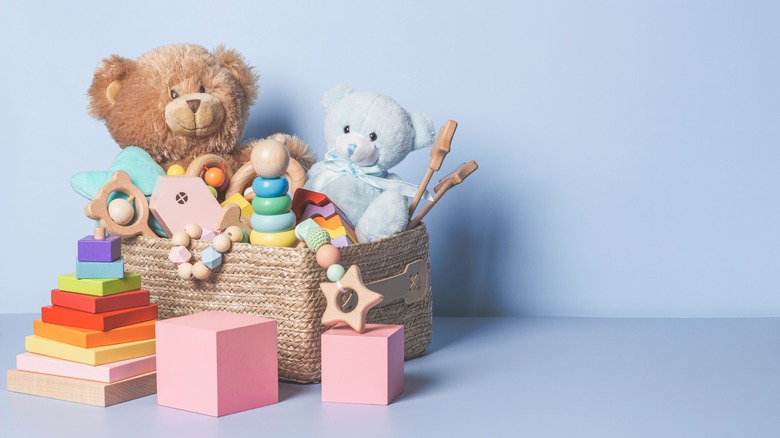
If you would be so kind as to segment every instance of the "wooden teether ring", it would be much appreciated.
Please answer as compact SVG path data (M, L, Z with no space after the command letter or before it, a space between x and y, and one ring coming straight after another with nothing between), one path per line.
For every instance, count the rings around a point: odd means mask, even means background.
M238 169L230 180L230 183L226 192L225 199L237 193L241 193L252 184L257 175L252 167L250 162L247 162ZM295 190L303 187L306 181L306 174L302 167L297 160L291 158L284 175L287 179L289 183L289 191L294 193Z
M147 237L156 237L156 235L148 225L150 211L146 197L140 189L132 183L129 176L125 171L119 170L114 173L109 180L97 193L94 198L85 208L85 213L89 218L100 221L101 225L106 228L110 234L123 237L128 237L140 234ZM121 192L134 197L135 213L135 221L126 225L121 225L115 222L111 217L108 210L108 199L113 192Z
M221 156L214 154L205 154L195 158L188 167L185 173L188 176L194 176L199 177L203 171L204 167L216 167L221 166L224 161L225 165L225 177L232 182L233 172L230 167Z

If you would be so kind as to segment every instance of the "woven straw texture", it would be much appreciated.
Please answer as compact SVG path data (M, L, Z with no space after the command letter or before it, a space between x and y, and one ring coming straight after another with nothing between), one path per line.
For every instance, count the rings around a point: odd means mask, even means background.
M320 335L328 328L320 323L325 307L325 299L319 288L319 283L328 281L325 270L317 265L314 254L304 248L277 248L239 243L223 256L223 264L205 281L183 280L167 258L172 246L170 239L137 237L123 239L123 255L127 270L141 274L143 287L150 290L153 302L159 304L159 318L164 319L213 310L250 314L275 319L278 325L279 378L286 381L308 383L320 381ZM425 269L430 270L428 232L422 223L416 228L376 242L366 243L341 248L341 264L347 267L354 264L360 266L364 282L369 283L397 275L410 263L421 259L425 260ZM422 300L409 304L401 300L382 303L369 312L367 321L372 323L403 324L405 335L405 358L409 359L423 355L431 339L432 321L432 295L429 283ZM211 243L195 239L190 246L194 259L199 259L201 252Z

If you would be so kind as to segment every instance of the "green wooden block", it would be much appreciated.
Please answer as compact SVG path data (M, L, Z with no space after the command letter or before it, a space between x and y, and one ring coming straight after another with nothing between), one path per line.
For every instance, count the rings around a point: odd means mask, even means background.
M106 296L134 290L140 289L141 285L141 278L140 274L134 273L125 273L124 278L96 279L78 279L75 273L71 273L58 276L58 289L63 291L72 292L96 296Z

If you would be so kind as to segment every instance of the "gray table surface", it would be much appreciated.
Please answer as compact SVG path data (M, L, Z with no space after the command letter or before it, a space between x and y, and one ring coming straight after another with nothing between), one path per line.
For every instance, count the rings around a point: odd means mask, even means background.
M155 395L106 408L102 408L7 392L4 372L0 400L0 437L72 436L76 437L271 436L361 437L464 436L590 437L780 437L780 318L750 319L603 319L581 318L435 318L433 340L427 355L405 363L405 393L389 406L352 405L320 402L320 385L280 384L279 404L218 418L157 406ZM24 336L31 334L34 315L0 315L0 359L4 368L14 368L16 354L23 352Z

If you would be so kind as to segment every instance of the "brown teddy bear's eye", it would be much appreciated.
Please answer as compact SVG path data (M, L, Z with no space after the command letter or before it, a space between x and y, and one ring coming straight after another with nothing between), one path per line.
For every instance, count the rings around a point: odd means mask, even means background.
M179 97L179 93L174 89L171 89L170 94L172 99L175 99Z
M373 132L371 133L370 133L369 137L371 141L376 141L377 137L377 135Z
M350 129L349 125L346 125L343 130L344 133L346 134L350 133Z
M205 93L206 91L205 92L205 87L201 85L199 89L199 93Z

